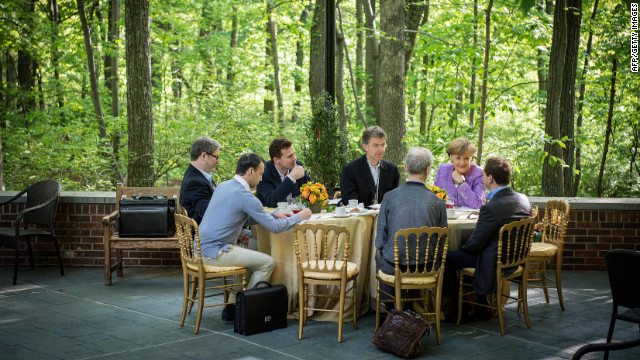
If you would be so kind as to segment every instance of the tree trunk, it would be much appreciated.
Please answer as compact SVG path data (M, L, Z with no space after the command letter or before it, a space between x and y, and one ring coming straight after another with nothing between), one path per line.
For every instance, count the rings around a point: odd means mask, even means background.
M366 47L365 63L366 81L366 101L367 117L375 119L376 124L380 124L380 111L379 107L380 101L380 45L376 33L375 0L362 0L365 17L366 39L365 47Z
M363 73L364 69L363 65L364 51L364 31L362 30L364 26L363 15L363 0L356 0L356 24L357 28L356 39L356 76L355 91L358 97L362 96L363 83Z
M545 113L545 132L554 142L545 142L545 152L549 154L544 160L543 168L542 189L543 196L564 196L563 170L559 162L562 158L562 147L556 142L560 140L560 118L561 94L563 87L563 73L565 56L567 45L567 27L566 0L557 0L554 12L554 18L552 44L550 56L546 106Z
M476 79L477 75L476 68L476 62L477 58L474 50L474 54L472 58L471 73L471 81L469 95L470 112L469 113L469 123L472 127L474 125L476 94ZM476 49L478 45L478 0L474 0L474 18L473 41L473 49Z
M149 0L126 0L125 5L125 12L127 95L128 152L128 186L137 186L148 187L154 184L153 158L154 144L151 73L150 29L149 25Z
M541 99L543 94L545 93L548 85L547 83L548 67L546 63L547 58L545 50L537 49L537 69L539 90L538 91L538 98ZM554 8L552 0L542 0L545 7L545 12L550 15L553 13ZM544 116L544 108L545 104L540 100L538 102L539 110L542 116Z
M316 0L314 10L313 23L310 32L310 55L309 59L310 63L309 76L309 88L312 110L315 106L315 100L325 88L325 60L326 56L325 31L326 22L325 18L325 7L324 0Z
M229 90L233 87L234 83L234 79L236 74L233 68L233 64L235 60L234 54L235 54L238 44L238 40L239 28L238 19L237 8L236 6L233 7L232 24L232 30L230 36L230 53L231 55L227 65L227 77L226 77Z
M406 33L404 46L405 56L405 69L408 73L408 69L410 69L411 57L415 44L417 35L417 31L422 23L422 20L426 5L423 5L423 0L406 0L406 5L405 20L406 30L411 30Z
M612 124L613 110L615 99L615 87L617 67L617 59L614 57L612 61L612 72L610 93L608 115L607 119L605 140L604 145L602 159L600 165L599 173L596 187L597 197L602 197L603 191L603 186L602 186L604 170L606 162L607 152L608 154L609 143L612 131Z
M304 38L302 29L308 20L309 13L311 9L311 3L309 3L303 10L300 16L299 36L296 42L296 64L297 68L293 75L294 79L294 85L295 97L294 108L291 121L294 123L298 121L298 114L300 111L302 93L302 88L304 81L303 77L304 69Z
M286 124L284 116L283 93L280 75L279 56L277 45L277 25L273 17L273 7L274 5L273 0L267 0L267 28L269 35L269 39L268 39L271 52L271 63L273 67L273 86L274 86L278 109L277 114L277 120L283 130Z
M387 134L387 142L388 146L386 154L387 159L397 164L402 164L406 152L402 141L406 134L405 113L405 71L404 46L405 42L404 33L405 28L403 0L382 0L380 4L381 24L381 31L385 34L380 43L380 67L385 70L380 72L380 125Z
M354 100L357 113L359 118L363 124L364 128L368 126L361 108L356 86L354 75L349 55L348 47L344 38L343 21L341 9L337 5L337 12L339 16L339 33L343 40L343 46L344 48L343 53L346 58L350 76L351 85L353 92ZM345 116L345 123L341 125L343 125L342 130L346 131L346 114Z
M343 81L344 83L344 71L345 41L344 34L340 31L336 31L336 44L335 46L336 50L335 57L336 55L335 72L335 92L341 129L346 129L347 119L345 108L345 99Z
M64 103L61 92L60 85L59 60L58 37L58 24L60 23L59 14L59 10L57 0L49 0L49 19L51 23L51 42L52 46L51 51L51 64L54 73L55 91L56 102L59 109L63 109Z
M583 119L583 106L585 91L585 77L589 64L589 60L592 51L593 29L591 29L589 34L582 72L579 81L580 85L579 92L578 108L577 110L578 116L576 124L576 136L578 139L581 135L581 131ZM576 148L575 157L575 168L577 173L575 177L571 196L576 197L578 193L579 186L581 178L581 149L580 142L576 139L575 144ZM595 0L593 11L592 10L591 23L594 24L599 0Z
M95 62L93 46L92 44L90 31L85 14L84 0L76 0L79 15L84 37L84 43L87 56L87 61L91 92L91 97L93 102L96 120L98 124L99 134L100 138L105 139L107 138L106 124L105 125L103 111L100 98L97 75L95 67Z
M120 115L119 99L118 54L119 27L121 10L120 0L109 0L108 45L111 51L107 51L105 57L105 80L106 86L111 96L111 114L114 118L118 118Z
M489 0L486 11L485 28L485 43L483 69L483 74L481 94L481 102L480 123L478 139L478 150L477 163L482 165L482 155L483 137L485 121L486 111L487 87L488 77L488 67L490 55L490 48L491 40L490 36L491 32L490 30L491 22L491 12L493 4L493 0Z
M561 95L560 116L560 138L567 138L563 152L563 159L566 165L563 169L564 195L570 195L573 191L573 176L574 154L575 145L574 140L575 135L574 131L575 111L575 93L576 75L580 37L580 31L582 15L582 0L567 0L568 11L567 12L567 45L563 70L563 78Z

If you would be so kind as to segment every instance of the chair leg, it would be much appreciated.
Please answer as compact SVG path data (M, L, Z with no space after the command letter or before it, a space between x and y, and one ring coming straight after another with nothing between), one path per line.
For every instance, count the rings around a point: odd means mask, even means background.
M442 286L441 283L436 290L436 295L435 314L436 328L437 344L439 345L441 344L440 321L441 321L440 316L441 308L442 288L441 290ZM429 291L426 291L427 298L429 295ZM441 273L440 277L444 276Z
M204 305L204 289L205 285L204 284L205 280L204 277L198 277L198 288L200 293L198 299L198 306L196 322L194 334L198 333L203 311Z
M189 275L185 272L183 272L183 307L180 325L182 327L184 324L185 319L187 312L189 293Z
M13 285L16 285L17 279L18 268L19 262L19 241L20 240L16 239L15 262L14 266Z
M542 285L545 297L546 303L549 303L548 285L547 282L547 261L542 260L540 264L540 269Z
M31 238L30 236L26 236L27 247L29 256L30 264L32 270L35 269L33 258L33 254L32 247L30 239Z
M299 332L298 339L301 340L302 338L303 330L305 319L306 310L305 309L306 305L305 300L306 285L300 281L298 291L299 313Z
M62 264L61 252L56 238L55 235L52 235L54 246L56 250L59 262L59 264L61 276L64 276L63 263Z
M340 288L339 309L339 321L338 338L338 342L342 342L342 332L344 312L345 299L346 285L347 284L346 279L341 280Z
M498 310L499 323L500 327L501 333L503 336L505 335L504 322L503 301L502 303L502 278L498 278L500 279L497 279L497 291L495 295L496 297L496 306Z
M528 310L527 286L527 278L526 273L525 271L525 275L522 276L522 280L519 284L519 296L522 300L522 302L524 310L525 320L528 328L530 328L531 327L529 315Z
M459 284L458 305L458 315L456 323L457 326L459 326L461 322L462 313L463 293L463 283L464 275L460 272L458 276L459 278Z
M380 280L377 280L376 300L376 320L375 324L374 333L377 332L378 329L380 325L380 304L381 306L380 297Z
M191 284L191 299L194 299L189 302L188 313L191 313L192 309L192 308L194 305L197 294L197 282L196 284L197 279L194 277L192 277Z
M564 311L565 309L563 301L562 290L561 277L561 273L562 263L560 259L560 261L556 260L556 285L558 296L559 302L562 310Z
M617 305L614 305L612 312L611 318L610 325L607 336L606 343L611 343L613 333L616 320L616 315L618 311L618 309ZM604 360L608 360L609 352L607 349L604 353Z
M123 262L124 262L122 254L122 249L116 249L116 253L117 271L117 277L123 277Z

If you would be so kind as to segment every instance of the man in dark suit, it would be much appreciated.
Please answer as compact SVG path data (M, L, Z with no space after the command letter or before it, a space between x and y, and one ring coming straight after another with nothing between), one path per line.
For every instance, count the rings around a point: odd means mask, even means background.
M342 197L342 202L348 205L348 200L355 199L367 206L381 203L385 194L390 191L398 187L399 181L399 172L395 163L382 159L384 155L386 146L386 134L383 129L378 126L372 126L365 129L362 135L362 147L365 151L365 155L345 165L342 170L340 186Z
M265 207L276 207L278 202L289 202L294 198L300 195L300 187L311 180L310 176L305 170L301 162L296 159L294 147L289 139L282 137L278 137L272 141L269 147L269 155L271 160L266 163L261 182L257 186L256 191L256 195Z
M478 302L485 303L487 294L495 292L497 288L496 281L497 251L500 228L506 224L531 216L531 204L525 195L516 192L509 187L511 175L511 166L506 159L497 157L487 159L483 173L483 181L488 192L487 197L487 203L481 207L477 224L470 238L460 246L460 250L448 253L445 267L444 290L444 295L451 297L457 302L459 283L455 271L467 267L475 267L476 271L473 280L473 290L478 296ZM488 319L490 315L487 308L482 308L481 314L476 313L476 317ZM470 314L466 310L463 315Z
M180 192L180 203L185 209L190 217L194 219L199 225L216 187L211 175L212 171L219 162L219 158L220 144L215 140L207 136L195 140L191 147L190 152L191 162L184 174Z

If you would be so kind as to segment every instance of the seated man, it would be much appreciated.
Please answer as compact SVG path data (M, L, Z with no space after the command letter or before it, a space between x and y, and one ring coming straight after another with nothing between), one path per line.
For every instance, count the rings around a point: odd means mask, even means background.
M457 270L468 267L475 267L476 271L473 280L473 290L478 296L478 302L486 304L486 295L497 291L496 276L498 238L501 226L531 216L531 206L527 197L512 190L509 186L511 175L511 166L506 159L499 157L487 158L483 173L483 182L489 191L486 197L488 202L481 207L477 224L470 238L460 246L460 250L448 252L446 261L443 294L454 299L453 305L457 307L459 286L459 281L456 275ZM475 316L481 319L490 319L490 310L483 307L476 312ZM474 315L469 309L463 308L463 319L468 320ZM453 313L449 315L456 317Z
M341 186L342 202L347 205L349 199L357 199L359 203L364 203L365 206L381 203L386 193L398 187L399 181L399 172L397 167L394 163L382 159L384 155L386 146L386 134L383 129L378 126L372 126L364 129L361 140L362 147L365 151L365 155L349 163L343 167L341 177Z
M250 189L258 184L264 171L264 160L258 155L254 153L246 153L239 158L236 168L236 175L231 179L221 183L217 188L210 202L199 227L203 260L205 264L216 266L245 266L250 276L246 287L251 288L260 281L269 281L274 265L274 259L268 255L259 252L234 245L245 224L260 224L272 232L277 233L287 230L302 220L308 220L311 216L311 211L307 208L295 215L290 212L284 213L269 213L265 211L262 204L252 193ZM235 305L227 305L223 311L222 316L222 321L233 321L235 310ZM231 294L231 301L235 300L235 295Z
M276 207L278 202L288 202L299 195L302 185L312 180L300 162L296 160L294 148L291 141L283 137L278 137L272 141L269 147L269 155L272 159L266 163L265 170L261 181L258 185L256 191L256 195L265 207Z
M219 162L220 143L206 135L195 140L191 147L190 152L191 162L184 174L180 192L180 203L185 209L190 217L194 219L199 225L216 187L211 175L212 171Z
M382 202L377 225L377 233L375 241L376 253L376 269L393 276L395 270L394 253L394 236L398 230L408 228L418 228L423 226L447 228L447 219L445 203L428 189L425 184L429 174L433 160L433 154L428 150L421 147L411 148L406 156L404 168L408 175L406 184L388 192ZM405 255L403 246L400 250L401 267L404 271L407 265L415 265L415 263L405 264ZM381 289L389 293L393 293L393 287L381 283ZM421 241L420 246L424 249L427 245L428 241ZM388 310L394 307L392 303L384 303ZM415 239L410 239L413 243L415 249ZM414 296L408 294L402 296Z

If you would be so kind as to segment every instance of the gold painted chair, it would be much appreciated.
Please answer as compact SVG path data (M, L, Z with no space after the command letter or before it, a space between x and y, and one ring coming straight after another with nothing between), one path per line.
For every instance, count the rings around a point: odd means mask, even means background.
M229 305L229 293L237 293L235 287L241 287L244 291L246 287L246 267L220 267L203 264L198 226L194 220L183 215L175 214L176 236L179 242L183 272L183 283L184 299L180 327L184 325L186 314L191 312L193 305L197 302L198 308L194 334L198 334L203 308ZM218 295L223 295L223 303L204 305L204 299ZM237 282L233 280L233 276L241 277L241 281ZM191 284L191 295L188 293ZM206 291L213 291L207 295Z
M357 278L359 270L356 263L349 262L350 234L348 229L342 226L323 224L300 224L295 226L295 238L294 242L298 267L299 325L299 339L302 339L303 328L306 324L308 311L337 312L339 316L338 342L342 342L342 330L345 310L353 307L353 324L357 330ZM319 300L323 298L327 300L338 299L338 309L321 308L309 305L309 297ZM339 286L339 294L335 295L319 291L321 286ZM345 309L346 295L350 290L352 294L352 305ZM311 293L308 285L316 285L316 291ZM352 286L347 288L348 282L352 282Z
M567 201L563 200L549 200L545 206L545 214L542 221L543 227L542 241L533 243L529 257L529 263L539 263L539 268L529 266L530 272L535 274L540 273L539 277L528 279L528 288L542 288L545 296L546 302L549 303L549 297L548 288L556 288L561 309L565 310L562 293L561 278L562 261L563 255L564 239L566 232L570 207ZM548 277L546 272L552 272L555 271L555 279ZM554 263L554 269L548 269L548 263Z
M384 306L385 302L393 302L396 309L402 311L402 303L406 301L423 301L427 304L430 292L435 300L435 305L430 312L428 308L420 314L435 318L437 343L441 345L440 326L440 314L442 294L442 286L444 274L444 266L448 249L449 235L449 229L436 227L406 228L397 231L394 237L394 256L395 268L394 275L384 274L381 269L376 275L377 284L376 301L376 323L374 332L378 330L380 323L380 310L388 312ZM423 290L424 296L416 297L402 297L402 290L419 290ZM405 264L415 263L428 264L425 266L407 266L402 270L400 264L400 250L403 246L403 259ZM394 293L392 294L380 289L382 283L394 287ZM390 300L381 300L380 293L386 294ZM429 246L420 246L421 241L428 242Z
M530 253L533 235L533 228L536 222L536 218L531 217L512 222L503 226L500 230L497 253L496 282L497 292L490 294L491 298L488 305L469 300L465 300L465 296L475 294L472 288L472 281L465 282L465 279L472 279L475 274L475 268L465 268L457 272L460 283L459 292L457 325L459 325L462 317L462 303L466 302L477 306L488 307L498 314L501 333L505 336L504 319L504 306L513 303L518 303L518 313L520 313L520 306L523 306L527 327L530 328L527 300L527 288L528 258ZM513 297L503 292L503 284L509 284L508 280L518 284L518 297Z

